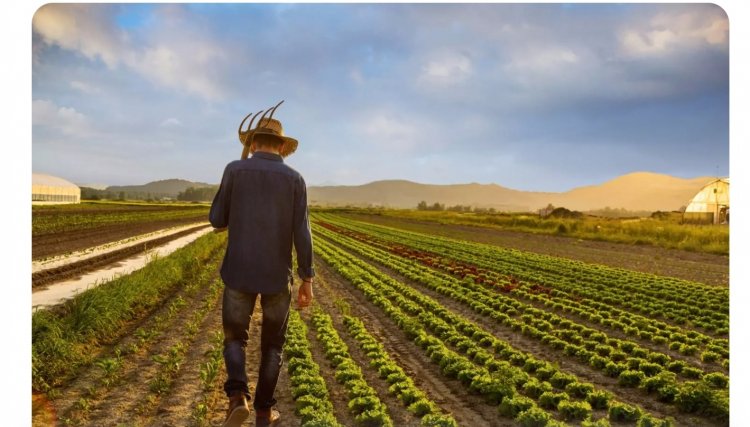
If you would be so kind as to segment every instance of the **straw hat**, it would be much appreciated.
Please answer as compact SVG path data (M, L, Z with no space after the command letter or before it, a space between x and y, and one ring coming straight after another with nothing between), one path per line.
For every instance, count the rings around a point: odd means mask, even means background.
M273 119L273 115L275 111L284 101L283 100L275 106L263 112L262 110L258 112L252 117L247 130L242 130L244 123L253 113L248 114L241 122L238 131L239 139L243 146L242 159L246 159L249 153L255 151L255 145L254 140L256 137L273 138L281 141L280 154L282 157L286 157L296 151L299 142L295 139L284 135L282 124L279 120ZM251 128L257 116L263 113L256 128ZM269 112L271 116L265 118Z

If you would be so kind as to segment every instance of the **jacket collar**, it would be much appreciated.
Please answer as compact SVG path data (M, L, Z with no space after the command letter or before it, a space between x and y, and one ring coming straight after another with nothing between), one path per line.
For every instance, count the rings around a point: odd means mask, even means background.
M272 153L264 152L256 152L251 156L254 158L258 157L259 158L275 161L278 161L283 162L283 158L280 155Z

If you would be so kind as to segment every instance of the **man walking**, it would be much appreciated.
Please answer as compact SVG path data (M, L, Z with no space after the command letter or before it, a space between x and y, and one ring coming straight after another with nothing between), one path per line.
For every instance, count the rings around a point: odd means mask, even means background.
M283 162L283 158L296 150L297 140L284 136L280 121L271 118L278 105L271 110L271 116L266 119L264 114L256 129L241 130L245 120L240 125L240 139L245 147L241 160L231 162L226 166L219 189L210 208L209 219L217 231L228 230L228 244L221 269L221 276L225 286L223 295L222 318L224 337L224 358L228 377L224 389L229 399L229 408L224 426L240 426L250 413L247 402L250 398L245 362L250 319L258 296L262 307L261 358L253 405L256 412L256 426L270 425L280 418L279 412L272 408L275 403L274 394L282 362L282 353L290 308L292 283L292 243L296 251L298 267L297 272L302 281L298 294L299 307L307 307L313 299L312 241L309 224L305 181L301 175ZM254 155L246 160L248 151Z

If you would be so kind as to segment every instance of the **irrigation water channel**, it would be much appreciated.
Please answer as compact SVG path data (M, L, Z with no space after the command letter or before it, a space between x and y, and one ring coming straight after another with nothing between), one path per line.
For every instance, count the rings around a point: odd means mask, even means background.
M163 257L188 244L212 230L212 227L206 227L175 239L137 255L121 260L97 270L85 273L78 277L51 284L44 289L32 293L32 311L59 304L81 292L99 285L120 276L125 275L144 267L155 257ZM118 250L130 246L142 243L156 236L163 236L171 234L177 234L185 229L196 225L192 224L188 226L174 228L129 239L120 242L103 245L94 249L76 253L70 255L32 263L32 271L34 272L89 258L105 252Z

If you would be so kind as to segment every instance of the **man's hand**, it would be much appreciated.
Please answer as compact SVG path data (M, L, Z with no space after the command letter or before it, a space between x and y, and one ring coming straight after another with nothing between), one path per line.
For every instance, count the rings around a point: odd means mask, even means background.
M303 279L298 292L298 307L303 308L308 307L311 303L313 299L312 278Z

